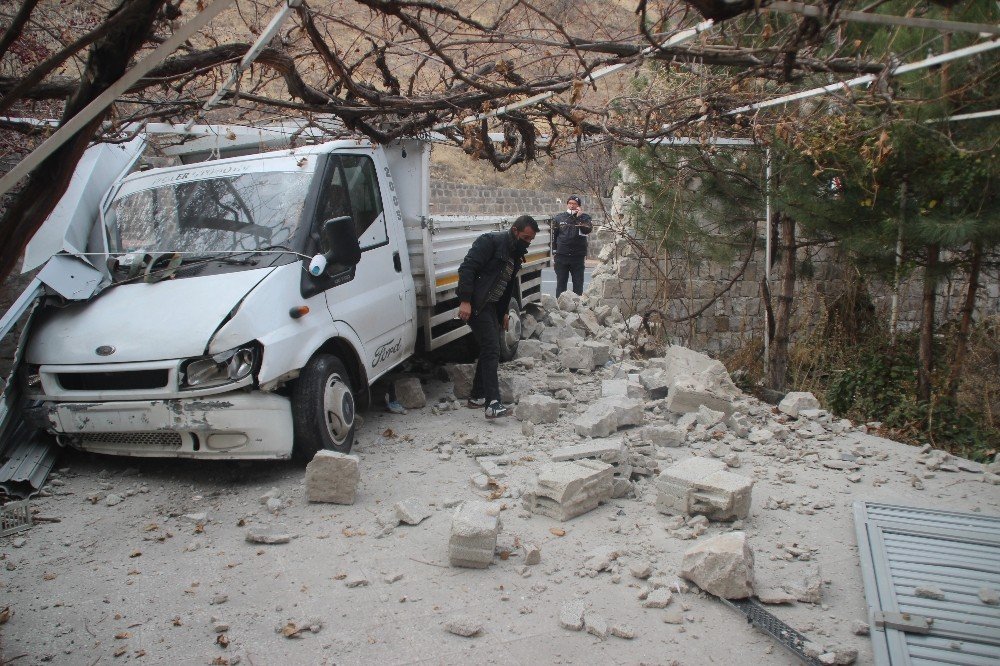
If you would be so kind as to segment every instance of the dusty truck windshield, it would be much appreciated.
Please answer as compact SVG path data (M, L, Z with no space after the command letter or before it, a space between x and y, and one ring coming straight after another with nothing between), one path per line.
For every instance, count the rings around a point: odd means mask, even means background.
M113 202L106 214L112 253L149 252L177 252L203 254L252 251L276 247L294 248L301 236L299 231L303 221L303 209L312 175L308 173L282 172L254 172L231 176L180 182L174 181L124 194Z

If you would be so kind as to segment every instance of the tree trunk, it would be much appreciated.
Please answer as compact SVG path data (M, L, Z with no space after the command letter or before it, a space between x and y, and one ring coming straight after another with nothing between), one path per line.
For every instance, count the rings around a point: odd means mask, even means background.
M969 271L969 280L965 300L963 304L954 358L950 372L948 393L952 401L956 400L968 347L968 343L982 263L983 244L977 241L973 244L971 260Z
M935 317L937 274L937 267L940 249L938 244L931 244L926 247L925 267L924 274L918 362L918 398L924 401L929 401L932 393L933 349L933 338L935 327Z
M0 237L5 238L6 250L0 254L0 280L4 279L14 268L25 246L37 229L51 212L68 186L77 164L106 115L107 110L95 118L46 159L32 172L23 188L14 196L0 222ZM128 13L127 20L119 20L118 27L93 45L79 87L67 103L61 124L65 123L124 75L134 54L138 51L152 28L153 23L165 0L124 0L111 14Z
M796 279L795 270L796 255L795 238L795 223L793 218L786 214L780 214L781 238L781 262L782 278L775 311L774 335L768 372L768 386L774 390L781 391L785 390L789 354L790 320Z

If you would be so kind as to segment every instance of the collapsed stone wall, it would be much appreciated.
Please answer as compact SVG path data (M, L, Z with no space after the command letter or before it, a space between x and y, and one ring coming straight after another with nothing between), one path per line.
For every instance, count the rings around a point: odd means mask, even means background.
M610 211L611 224L593 233L602 249L587 294L602 304L618 307L625 315L659 312L669 341L714 354L733 350L752 340L762 340L765 324L765 303L762 297L762 283L765 277L765 250L763 237L759 237L752 255L743 271L745 255L727 264L709 262L689 263L680 248L655 249L657 243L646 242L622 231L629 228L624 199L617 193ZM808 266L809 273L798 272L793 315L793 337L822 325L829 310L851 287L850 266L834 246L813 246L797 250L796 266ZM919 327L922 292L922 273L919 269L900 281L897 331L906 332ZM938 284L937 322L958 318L965 296L968 281L959 274ZM1000 314L1000 275L994 272L981 275L975 313L976 319ZM889 323L893 290L891 283L873 279L865 285L878 321ZM782 277L781 264L773 263L771 273L772 308L777 306L776 296Z

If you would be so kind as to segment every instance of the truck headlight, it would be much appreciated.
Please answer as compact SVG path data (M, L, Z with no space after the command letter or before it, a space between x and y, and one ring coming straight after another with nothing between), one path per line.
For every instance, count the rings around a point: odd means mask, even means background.
M249 344L210 356L197 357L185 360L181 365L180 374L180 384L182 389L195 389L206 388L240 381L251 375L258 366L260 358L260 347L256 344Z

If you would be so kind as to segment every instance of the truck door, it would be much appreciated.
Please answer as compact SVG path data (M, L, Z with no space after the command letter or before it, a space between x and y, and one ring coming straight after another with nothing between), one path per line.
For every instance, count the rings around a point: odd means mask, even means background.
M349 325L363 342L369 379L374 379L402 360L405 351L403 341L406 319L402 266L395 242L391 242L388 233L382 195L374 161L367 154L334 154L327 166L318 204L317 224L327 219L349 215L354 221L362 254L353 280L330 288L326 293L327 304L334 320Z

